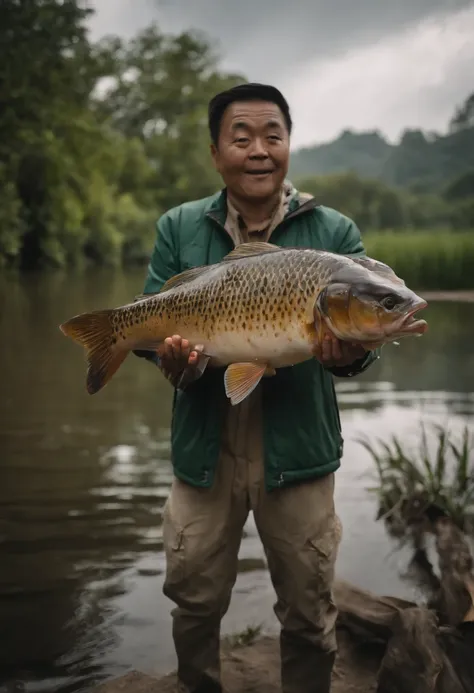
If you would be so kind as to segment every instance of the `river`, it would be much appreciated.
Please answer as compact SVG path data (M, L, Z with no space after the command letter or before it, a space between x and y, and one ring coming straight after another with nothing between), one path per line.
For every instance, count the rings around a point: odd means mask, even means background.
M85 391L85 371L82 350L61 335L58 323L78 312L124 303L142 290L143 272L104 271L81 274L61 273L0 278L0 366L2 389L0 408L0 690L9 681L23 681L23 691L73 693L89 690L93 683L136 667L151 673L166 672L176 665L171 638L170 603L161 593L164 565L161 535L161 514L171 479L169 456L170 386L152 365L130 356L108 387L92 398ZM382 524L375 521L376 502L368 492L372 462L355 438L362 434L384 437L396 433L416 442L422 419L460 425L474 413L474 303L433 303L425 313L431 328L422 339L413 339L385 348L383 356L368 372L354 380L337 382L345 446L342 468L337 473L336 499L345 530L337 567L338 575L367 589L414 598L420 594L416 584L405 575L410 556L387 536ZM240 570L229 611L222 624L226 634L260 623L269 632L277 626L272 612L273 594L255 527L250 517L240 551Z

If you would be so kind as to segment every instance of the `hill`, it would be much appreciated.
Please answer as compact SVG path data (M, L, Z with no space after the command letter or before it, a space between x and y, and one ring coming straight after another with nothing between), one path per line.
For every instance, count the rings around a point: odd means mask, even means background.
M459 177L474 169L474 126L468 126L443 134L426 133L420 130L405 130L398 144L390 144L379 131L356 133L348 129L331 142L313 147L300 149L294 152L289 173L293 180L307 176L351 172L363 178L375 178L391 186L415 189L419 191L437 191L454 179Z

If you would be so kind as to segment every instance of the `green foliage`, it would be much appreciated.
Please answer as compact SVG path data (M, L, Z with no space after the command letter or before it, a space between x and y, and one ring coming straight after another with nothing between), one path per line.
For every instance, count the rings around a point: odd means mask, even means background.
M474 126L474 91L465 101L462 105L458 107L450 123L451 131L458 131L462 129Z
M311 147L302 148L293 153L290 169L290 174L294 179L306 176L326 175L351 172L358 176L372 178L379 177L383 166L390 156L393 148L383 137L379 132L354 133L350 130L345 130L338 138L331 142Z
M0 9L0 264L29 268L53 266L68 267L86 262L114 265L147 261L153 243L156 219L169 207L213 193L222 183L210 160L207 126L207 101L218 91L244 81L242 76L220 71L218 59L208 38L192 31L171 37L153 24L128 41L112 35L91 44L85 27L92 10L82 0L3 0ZM353 218L363 231L420 229L459 230L474 227L474 131L470 126L471 102L469 98L459 111L449 136L429 138L420 132L406 132L399 146L389 145L379 133L343 133L335 143L295 153L290 173L312 174L294 183L315 195L321 203L336 208ZM412 277L438 289L473 279L471 242L463 235L436 238L436 249L430 247L431 238L417 235L413 241L384 234L379 240L368 234L367 241L390 264L394 261L410 283ZM407 244L434 265L428 270L420 265L420 258L402 262L401 249ZM466 258L460 259L459 250L467 252Z
M231 649L249 646L255 643L262 635L262 625L259 624L255 626L248 626L245 630L226 637L223 639Z
M458 230L474 226L474 169L452 181L441 194L401 190L371 178L362 178L354 173L341 173L322 176L312 176L295 179L295 183L300 189L313 194L320 203L339 210L354 220L361 229L373 230L424 229Z
M302 149L293 154L290 171L291 176L295 179L310 176L322 176L350 172L361 177L375 178L383 183L402 189L415 189L419 191L439 193L452 179L463 175L474 168L474 125L471 124L443 135L428 135L421 131L406 130L397 145L388 144L379 133L355 133L347 131L330 143Z
M112 36L92 46L87 39L84 22L91 12L78 0L31 0L27 3L5 0L0 9L0 195L0 262L27 268L41 266L69 266L85 260L103 264L143 262L153 245L156 220L165 208L214 192L220 181L210 163L206 125L206 111L209 98L218 90L243 80L238 76L219 72L212 48L206 40L187 32L175 37L164 35L153 25L128 42Z
M368 255L390 265L399 276L412 288L420 290L470 290L474 285L474 232L425 231L421 230L410 232L381 232L364 234L364 243Z
M345 173L325 176L311 177L296 180L296 184L302 191L310 193L323 205L334 208L352 218L362 229L372 229L387 228L400 229L409 226L409 208L408 201L384 184L371 179L363 179L352 173Z
M436 424L433 429L437 444L435 452L430 453L430 444L425 425L422 425L418 455L405 447L397 436L392 436L390 442L379 440L378 448L365 439L359 441L371 456L375 464L378 485L370 489L377 495L380 511L379 516L400 526L403 532L434 516L446 515L463 530L474 515L474 439L467 425L465 426L460 441L454 441L448 429Z

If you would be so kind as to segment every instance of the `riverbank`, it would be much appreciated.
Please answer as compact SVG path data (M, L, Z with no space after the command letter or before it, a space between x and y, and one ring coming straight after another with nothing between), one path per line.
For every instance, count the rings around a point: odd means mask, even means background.
M423 291L419 292L427 301L438 302L463 302L474 303L474 290L457 291L453 290L451 291Z
M278 639L273 637L263 637L249 645L231 647L223 641L222 652L222 679L226 693L280 693L280 660ZM340 628L338 632L338 644L339 650L333 673L333 682L332 693L371 693L376 690L376 676L383 654L382 649L360 643L344 629ZM102 684L93 693L176 693L176 677L174 673L160 678L154 677L136 671Z
M334 586L334 599L338 609L337 633L338 651L332 679L332 693L429 693L471 693L474 689L474 666L472 655L474 644L474 572L471 552L465 536L449 519L441 518L433 524L440 567L438 589L433 591L429 607L394 597L377 595L337 579ZM281 693L279 642L278 637L263 637L253 641L248 637L256 634L249 630L243 636L222 642L222 682L225 693ZM93 693L174 693L177 688L176 673L159 678L133 671L123 676L100 685Z

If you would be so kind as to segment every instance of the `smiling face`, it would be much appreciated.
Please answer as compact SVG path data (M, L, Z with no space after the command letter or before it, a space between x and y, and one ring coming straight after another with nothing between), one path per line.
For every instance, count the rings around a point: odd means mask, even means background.
M248 101L244 102L232 102L225 111L221 122L218 145L211 145L211 151L216 168L230 192L237 198L250 202L263 201L271 198L279 191L287 174L289 161L289 135L283 114L277 105L267 101Z

